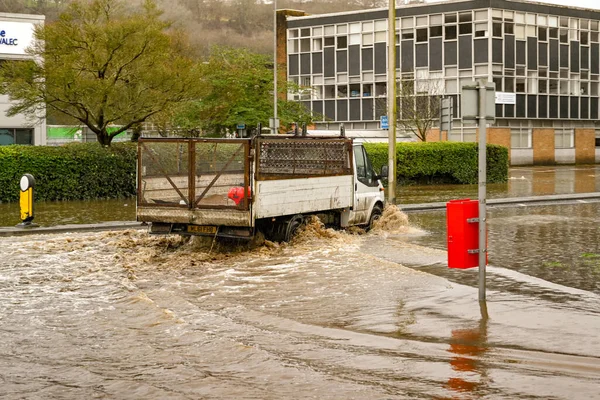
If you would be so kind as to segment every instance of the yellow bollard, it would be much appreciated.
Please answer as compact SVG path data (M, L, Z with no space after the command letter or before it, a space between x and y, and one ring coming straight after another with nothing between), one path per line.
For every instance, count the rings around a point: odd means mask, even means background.
M16 226L23 227L30 227L37 226L36 224L32 224L32 220L34 219L34 191L35 181L34 177L30 174L25 174L21 177L20 184L20 218L22 222Z

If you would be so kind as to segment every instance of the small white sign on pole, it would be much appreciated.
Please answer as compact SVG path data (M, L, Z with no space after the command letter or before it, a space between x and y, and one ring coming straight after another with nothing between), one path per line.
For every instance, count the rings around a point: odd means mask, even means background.
M495 92L495 103L498 104L504 104L515 105L516 103L516 93L502 92Z

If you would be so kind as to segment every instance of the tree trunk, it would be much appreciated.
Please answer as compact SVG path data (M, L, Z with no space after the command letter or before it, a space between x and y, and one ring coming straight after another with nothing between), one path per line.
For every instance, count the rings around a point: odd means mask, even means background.
M105 130L103 130L99 133L97 133L97 139L100 144L104 147L110 147L113 137Z
M132 134L131 141L133 142L137 142L142 133L142 125L140 124L138 124L134 126L132 130Z

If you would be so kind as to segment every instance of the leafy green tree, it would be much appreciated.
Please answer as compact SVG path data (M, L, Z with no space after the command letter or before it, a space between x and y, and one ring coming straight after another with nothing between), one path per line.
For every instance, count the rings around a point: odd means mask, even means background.
M28 51L35 61L3 64L0 70L0 92L7 94L16 102L8 111L9 115L24 113L34 116L43 115L46 110L57 112L80 122L94 132L102 145L108 146L115 136L180 103L195 99L202 93L203 83L197 63L186 55L188 51L184 38L170 29L170 23L160 20L161 13L152 0L146 0L141 8L130 10L123 0L81 0L72 3L56 22L37 26L34 31L35 43ZM119 125L118 129L109 129L109 125Z
M205 135L224 136L227 131L234 132L237 123L243 123L250 129L256 128L260 122L264 127L268 126L269 118L273 118L273 73L271 57L255 53L249 50L220 47L213 47L207 61L202 64L202 74L207 86L206 94L200 99L177 106L170 121L173 128L182 132L187 136L196 136L201 132ZM293 122L311 124L313 115L300 103L278 100L278 116L283 126ZM278 88L283 92L288 89L281 83Z

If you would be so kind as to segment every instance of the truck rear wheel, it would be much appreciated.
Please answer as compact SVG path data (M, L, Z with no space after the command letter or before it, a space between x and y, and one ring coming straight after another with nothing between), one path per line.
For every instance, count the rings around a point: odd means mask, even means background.
M304 222L304 216L300 214L294 216L289 220L286 228L286 232L284 238L284 242L289 242L294 236L297 232L300 227Z

